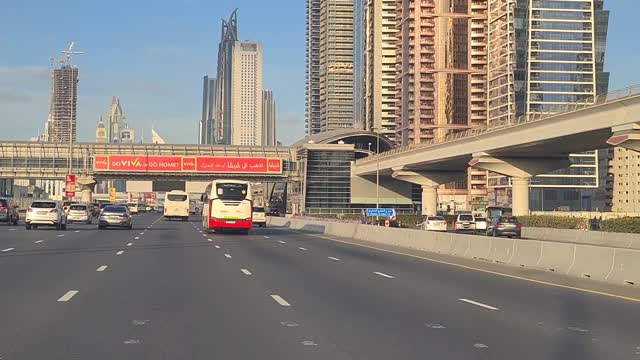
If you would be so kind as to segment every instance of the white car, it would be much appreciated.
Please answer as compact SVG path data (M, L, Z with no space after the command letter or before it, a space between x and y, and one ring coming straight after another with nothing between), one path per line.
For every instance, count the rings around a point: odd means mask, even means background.
M27 210L26 214L25 223L26 230L36 229L39 226L53 226L60 230L66 230L67 222L67 217L62 208L56 201L40 200L38 201L34 201Z
M266 215L264 207L253 207L252 212L252 223L260 227L266 227Z
M136 214L139 212L138 203L133 202L129 202L128 204L127 202L127 206L131 214Z
M78 222L83 222L91 225L92 216L88 205L80 204L71 204L67 213L67 223Z
M420 224L422 230L431 231L441 231L446 232L447 230L447 223L445 219L441 216L428 216L423 223Z
M481 232L486 232L487 226L487 218L481 217L475 217L475 230Z
M460 214L456 216L455 224L455 228L456 232L463 231L475 231L476 229L475 218L472 214Z

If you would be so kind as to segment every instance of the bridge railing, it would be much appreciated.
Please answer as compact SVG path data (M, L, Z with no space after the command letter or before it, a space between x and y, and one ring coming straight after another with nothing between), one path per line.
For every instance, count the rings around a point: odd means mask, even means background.
M400 147L361 159L356 160L356 164L368 163L377 159L383 159L401 153L413 150L473 137L483 134L546 119L551 117L605 104L640 95L640 85L636 85L623 89L614 91L594 97L590 97L581 101L569 104L556 105L546 112L523 115L513 119L492 122L485 127L478 127L454 133L441 138L436 138L416 144L412 144Z

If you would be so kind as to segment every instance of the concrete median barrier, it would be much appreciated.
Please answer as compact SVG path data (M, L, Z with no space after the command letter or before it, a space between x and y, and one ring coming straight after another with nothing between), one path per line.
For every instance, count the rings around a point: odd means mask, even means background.
M627 247L638 245L636 237L625 234L616 234L614 240L608 239L600 233L568 230L559 235L565 241L554 241L535 239L510 239L449 233L431 232L409 229L390 228L361 224L290 218L278 218L270 217L268 223L273 226L281 226L316 234L324 234L349 239L354 239L401 248L444 254L555 272L572 276L619 284L636 285L640 284L640 250ZM530 232L529 236L536 234L541 237L550 237L549 229L541 229L536 232ZM604 244L619 244L619 247L603 245Z

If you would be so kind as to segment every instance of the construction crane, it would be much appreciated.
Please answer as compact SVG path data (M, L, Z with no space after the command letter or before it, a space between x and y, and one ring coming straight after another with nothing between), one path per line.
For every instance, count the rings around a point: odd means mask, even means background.
M63 50L62 53L66 55L66 59L62 59L60 62L63 64L67 65L71 65L71 56L74 55L78 55L85 54L85 52L83 51L73 51L74 45L75 47L75 42L73 41L72 40L67 50Z

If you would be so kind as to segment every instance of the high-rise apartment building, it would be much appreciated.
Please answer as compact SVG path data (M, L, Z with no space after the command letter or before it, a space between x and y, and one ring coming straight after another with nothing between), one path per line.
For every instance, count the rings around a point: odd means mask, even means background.
M125 117L119 100L117 97L113 96L107 115L106 132L106 143L132 143L135 141L134 134L135 134L134 129L130 128Z
M276 106L272 90L262 90L262 119L263 137L262 144L266 146L277 146L276 137Z
M319 132L323 132L353 126L353 60L354 46L353 39L354 5L353 0L307 0L307 42L306 61L307 65L306 76L306 128L309 135Z
M489 41L488 120L490 124L509 121L520 115L560 112L562 105L593 100L596 95L607 92L609 75L604 70L604 60L609 12L603 9L603 0L489 0ZM608 153L594 151L581 154L572 154L573 165L569 168L538 176L532 179L533 190L531 196L533 208L553 209L559 206L566 206L576 209L591 209L595 198L606 198L595 193L605 179L599 174L599 161L607 161ZM508 202L507 181L499 176L491 176L488 183L496 189L495 200L499 203ZM595 205L601 209L605 207L603 203Z
M78 68L71 65L65 64L60 67L53 69L51 75L51 91L49 117L47 129L49 141L62 142L76 141L77 125L77 100Z
M202 115L199 126L199 144L214 144L214 103L216 84L216 79L204 75L203 80Z
M231 86L232 92L231 125L231 145L262 145L263 130L262 125L262 48L259 43L250 41L236 41L233 47L233 54Z
M445 136L455 132L486 124L486 90L487 56L486 31L487 23L487 7L486 0L473 0L439 1L433 0L411 1L396 0L396 21L399 25L396 59L396 97L398 101L396 115L396 142L400 145L407 145Z
M398 40L396 22L396 0L355 0L354 9L354 121L355 127L378 132L391 139L395 139L396 115L396 46Z

